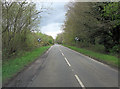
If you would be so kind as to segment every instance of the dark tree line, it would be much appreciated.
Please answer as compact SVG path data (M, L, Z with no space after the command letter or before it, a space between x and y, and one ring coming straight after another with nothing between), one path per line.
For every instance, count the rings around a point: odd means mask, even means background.
M104 45L106 49L107 52L111 51L109 50L112 49L117 52L119 51L120 41L120 3L118 2L114 2L110 3L110 2L108 3L97 3L94 5L96 8L97 9L93 8L92 9L93 13L98 13L98 15L94 14L93 16L102 24L102 26L97 28L100 28L93 33L94 37L96 37L100 36L100 41L99 43Z
M75 45L75 37L78 37L79 39L79 47L89 47L92 45L103 45L105 49L105 52L118 52L120 49L120 2L103 2L95 3L89 2L85 3L81 2L73 2L75 3L70 3L67 5L67 9L66 20L65 20L63 28L64 32L60 34L62 35L60 36L59 34L56 40L59 39L60 39L61 36L63 36L63 38L62 40L58 40L60 44L61 43L62 43L70 45Z

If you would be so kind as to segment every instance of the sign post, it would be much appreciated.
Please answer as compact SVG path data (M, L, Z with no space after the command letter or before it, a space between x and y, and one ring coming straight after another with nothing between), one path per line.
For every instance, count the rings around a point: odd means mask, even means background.
M77 44L79 43L76 41L79 41L79 38L77 36L75 37L76 47L79 46Z

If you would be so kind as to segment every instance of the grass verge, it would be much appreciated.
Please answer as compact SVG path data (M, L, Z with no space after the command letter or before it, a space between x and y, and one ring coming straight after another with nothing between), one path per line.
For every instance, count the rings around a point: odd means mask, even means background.
M95 52L88 50L87 50L83 48L79 48L71 46L63 45L64 46L65 46L71 49L81 53L95 59L99 61L103 62L112 66L117 67L119 66L120 68L120 64L118 62L118 58L117 57L105 54Z
M32 62L44 53L50 46L45 46L47 47L43 47L37 48L34 50L30 52L25 52L24 55L18 58L13 59L6 61L2 64L2 76L3 82L9 79L19 72L21 70L30 63Z

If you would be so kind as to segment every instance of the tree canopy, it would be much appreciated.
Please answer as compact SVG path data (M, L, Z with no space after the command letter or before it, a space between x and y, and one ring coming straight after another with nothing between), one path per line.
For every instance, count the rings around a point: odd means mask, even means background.
M71 2L73 3L69 3L67 6L66 20L65 20L63 28L63 33L59 34L57 38L58 39L60 39L62 35L62 42L65 44L71 45L75 45L76 44L75 37L77 37L79 38L78 45L79 43L79 47L89 47L92 45L94 45L99 44L104 46L105 47L105 51L108 52L112 51L117 52L120 50L119 47L120 49L120 2Z
M17 53L22 50L30 50L36 47L46 45L53 44L53 39L52 37L41 33L37 33L40 29L37 28L40 23L41 18L41 14L43 11L42 6L40 10L41 11L36 10L36 4L31 2L32 3L25 2L27 1L15 2L11 2L3 1L2 4L2 43L3 59L6 58L8 58L13 55ZM39 37L40 38L43 40L40 43L37 41Z

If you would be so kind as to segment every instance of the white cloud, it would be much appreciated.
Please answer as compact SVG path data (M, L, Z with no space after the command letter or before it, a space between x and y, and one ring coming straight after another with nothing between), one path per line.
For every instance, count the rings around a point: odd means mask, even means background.
M47 35L51 35L54 39L56 38L57 34L63 32L59 29L61 29L61 25L63 24L65 19L66 9L63 7L69 2L55 2L51 3L49 2L45 2L47 3L43 3L43 6L47 7L45 6L51 7L46 11L48 12L45 12L41 13L42 17L41 21L39 27L40 25L40 28L41 32L47 34ZM37 3L37 9L38 11L41 5L40 3Z
M42 26L53 23L63 23L65 19L66 8L65 10L64 5L68 3L63 2L57 3L59 2L55 2L53 3L44 3L43 7L44 6L48 5L46 6L51 7L45 12L41 13L42 16L40 26ZM40 6L39 5L41 4L37 3L37 7L38 11Z
M57 34L62 32L61 27L61 25L64 23L53 23L46 25L47 26L43 26L41 29L41 32L47 34L47 35L51 35L54 39L56 38Z

